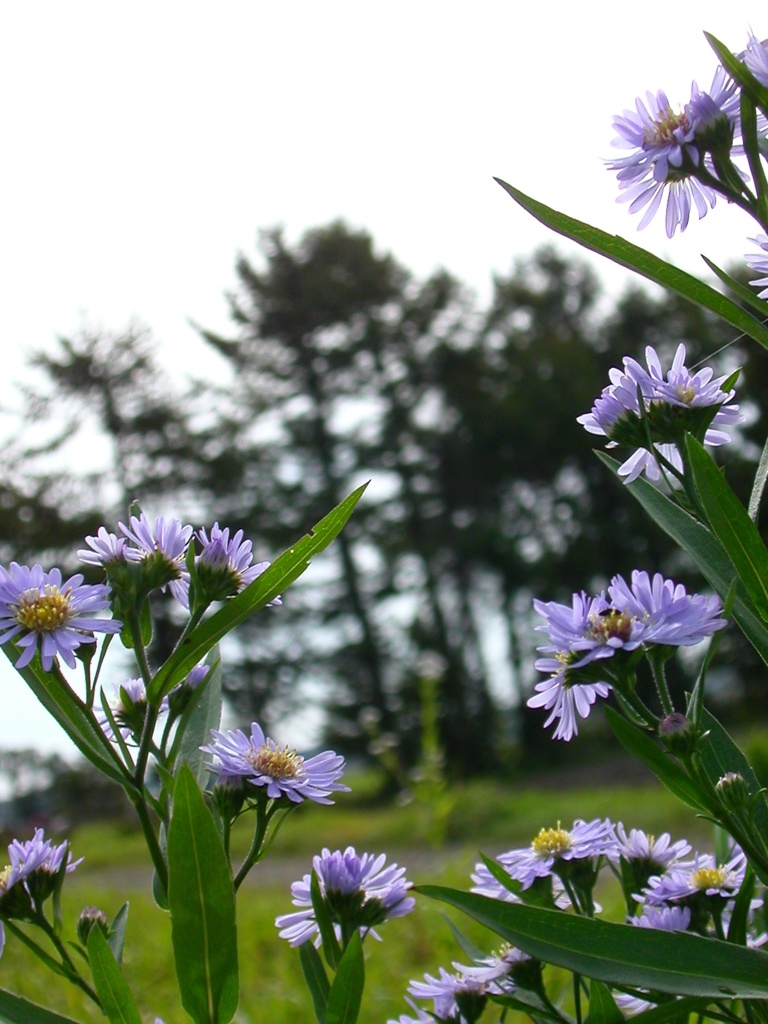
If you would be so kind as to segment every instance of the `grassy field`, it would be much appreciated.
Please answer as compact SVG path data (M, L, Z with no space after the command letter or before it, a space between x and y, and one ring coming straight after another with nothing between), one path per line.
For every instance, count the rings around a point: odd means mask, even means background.
M429 841L438 829L427 807L378 806L343 797L335 807L302 806L290 817L278 835L268 859L258 866L237 901L242 990L237 1024L310 1024L314 1019L301 974L297 952L277 937L274 916L290 910L290 882L309 870L312 856L324 846L381 852L408 868L407 877L417 883L435 882L467 889L479 849L490 854L528 843L541 827L601 816L656 833L667 831L709 847L709 828L656 784L575 789L504 786L487 782L455 787L452 807L444 822L446 841L438 850ZM173 970L169 918L154 905L149 890L150 874L140 834L108 825L82 827L70 836L75 857L84 856L84 863L68 878L64 893L65 923L70 937L81 908L97 904L111 917L126 898L131 902L124 964L125 972L148 1024L160 1015L167 1024L189 1022L178 1001ZM385 1022L407 1011L403 998L408 981L463 958L438 906L422 898L411 915L382 926L383 943L366 943L366 988L360 1021ZM84 1022L104 1020L79 993L47 970L11 935L0 963L0 985ZM484 949L498 946L494 939L453 913L453 920ZM244 851L250 837L244 828L236 836L235 847ZM353 787L356 794L364 793L366 779Z

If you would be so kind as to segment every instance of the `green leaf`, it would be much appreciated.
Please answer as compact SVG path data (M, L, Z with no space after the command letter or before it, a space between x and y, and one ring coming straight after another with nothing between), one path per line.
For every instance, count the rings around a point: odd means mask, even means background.
M593 979L590 984L590 997L588 1013L584 1024L624 1024L624 1017L618 1008L610 991L605 985Z
M222 676L221 659L217 645L209 653L205 662L211 666L206 676L193 693L190 700L181 717L178 728L182 733L180 760L188 765L201 789L204 789L204 784L209 773L205 765L206 756L199 748L211 741L210 730L219 728L221 719L222 699Z
M78 1024L70 1018L63 1016L4 990L0 989L0 1023L5 1024Z
M355 1024L358 1018L364 987L364 959L359 931L356 931L351 938L342 957L328 996L325 1017L325 1024Z
M605 714L609 725L626 750L647 766L672 793L689 806L698 811L709 813L710 809L698 791L695 785L673 758L652 739L650 735L630 722L610 707L605 707Z
M447 915L443 914L443 917L452 933L454 938L466 956L473 962L482 959L488 955L487 952L483 951L464 935L450 919Z
M747 926L752 898L754 894L756 883L756 877L754 871L748 866L741 886L734 905L733 913L729 922L727 938L729 942L739 945L746 945L747 939Z
M197 1024L228 1024L237 1009L238 997L238 966L234 888L225 852L212 817L189 767L182 764L175 786L173 811L168 837L169 888L168 899L171 915L173 948L182 1004Z
M761 502L765 487L768 480L768 438L763 448L757 470L755 476L753 486L748 505L748 513L753 522L757 522Z
M701 257L716 276L736 295L764 319L768 314L768 303L758 297L756 292L735 279L705 256Z
M671 933L581 917L559 911L504 902L473 894L436 886L416 886L415 891L453 906L536 958L603 982L700 997L766 998L768 994L768 954L688 933Z
M115 761L111 759L104 746L103 737L97 734L97 726L91 721L82 704L59 672L48 673L43 670L39 657L35 656L30 664L21 669L16 669L36 697L66 733L84 756L104 774L121 784L126 781L126 774ZM13 665L21 652L10 640L1 648Z
M720 542L707 528L699 523L662 492L645 480L639 478L626 486L654 521L688 553L712 588L725 600L736 575L736 570ZM768 665L768 629L756 609L742 584L737 582L736 593L733 605L733 617L764 662ZM619 464L602 452L596 452L601 461L615 473Z
M348 520L366 488L366 484L358 488L330 512L306 535L292 547L281 555L258 577L248 587L190 633L155 676L148 689L148 699L153 700L165 694L191 670L211 649L225 635L281 593L305 571L311 559L326 548L339 533Z
M311 995L316 1018L319 1024L325 1024L325 1017L327 1002L330 986L322 961L316 949L311 941L306 941L300 945L299 950L300 960L303 974Z
M93 927L90 932L87 945L89 961L94 984L105 1015L109 1018L111 1024L142 1024L134 998L119 966L109 947L107 940L100 929Z
M168 894L158 874L157 870L154 870L152 881L152 894L156 904L161 910L169 911ZM165 823L161 821L158 836L158 843L167 865L167 836Z
M768 90L756 79L743 62L738 59L719 39L710 33L704 32L705 37L728 73L734 80L759 107L768 109Z
M704 1011L709 1001L688 997L671 1000L637 1015L632 1018L632 1024L688 1024L689 1014L694 1013L704 1015Z
M711 457L693 437L686 436L686 454L692 470L695 487L712 531L719 540L736 570L753 604L764 620L768 620L768 552L756 526Z
M126 930L128 918L129 903L125 902L118 911L109 928L108 944L113 955L118 964L122 966L122 957Z
M311 876L310 893L315 917L322 941L322 947L326 960L333 971L337 970L342 956L340 945L336 937L329 909L322 895L317 874L313 868Z
M612 235L557 211L529 197L497 177L496 180L509 195L534 217L550 229L615 262L715 313L722 319L768 349L768 329L742 307L710 286L634 244L616 235Z

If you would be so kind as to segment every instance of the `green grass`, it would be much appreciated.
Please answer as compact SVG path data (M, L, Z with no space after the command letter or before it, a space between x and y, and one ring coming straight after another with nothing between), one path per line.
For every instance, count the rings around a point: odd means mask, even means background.
M428 844L435 827L425 806L383 806L342 797L334 807L303 806L293 813L280 831L267 861L253 871L253 882L244 887L237 902L242 991L237 1024L308 1024L314 1019L295 951L277 937L273 918L290 909L290 882L309 870L312 855L324 846L387 852L389 857L407 866L410 880L469 888L469 876L480 849L491 853L528 843L541 827L601 816L659 834L664 831L708 845L709 828L658 786L559 790L476 781L453 789L454 804L445 824L448 845L437 851ZM65 931L71 938L80 909L97 904L111 917L125 899L131 901L124 967L145 1021L152 1024L158 1015L168 1024L181 1024L190 1020L179 1005L173 969L169 919L154 904L148 889L149 872L140 834L109 824L84 826L71 835L75 856L85 856L84 864L67 879L64 892ZM415 913L381 927L383 943L366 942L366 989L360 1021L385 1021L407 1011L403 998L408 981L464 957L451 936L440 906L419 898ZM45 968L11 935L0 963L0 986L83 1021L104 1021L83 996ZM490 950L497 944L491 936L454 914L454 921L482 947ZM235 851L244 852L250 839L245 822L233 838Z

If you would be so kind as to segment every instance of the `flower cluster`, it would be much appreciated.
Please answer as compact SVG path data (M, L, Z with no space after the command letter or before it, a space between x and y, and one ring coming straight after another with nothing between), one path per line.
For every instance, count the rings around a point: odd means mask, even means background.
M682 342L678 347L670 369L665 376L658 354L650 345L646 349L647 368L632 358L624 357L624 371L614 368L609 373L611 384L605 388L590 412L576 418L588 432L609 438L608 448L620 444L636 449L617 472L629 483L645 472L649 479L658 480L661 475L660 465L666 463L675 471L682 471L682 461L676 443L685 431L701 436L704 444L717 446L730 442L730 435L720 428L733 426L743 421L738 405L732 403L735 391L721 389L726 380L725 376L715 377L712 367L703 367L693 374L685 365L686 350ZM648 447L649 435L653 448Z
M320 893L338 938L347 938L358 929L363 937L369 932L378 938L374 927L389 919L403 916L413 909L416 900L407 894L412 884L404 878L405 869L393 864L385 867L386 855L357 854L352 846L343 851L325 849L313 859L313 869L318 880ZM276 917L275 925L280 929L279 935L297 947L312 938L320 946L321 937L311 896L312 875L306 873L302 879L292 884L292 902L300 910Z
M665 191L667 196L665 224L667 236L671 238L678 226L682 232L688 225L692 206L696 207L700 220L715 204L718 181L711 155L728 156L738 122L739 100L735 85L722 69L718 67L709 91L702 90L693 81L689 100L681 110L674 111L664 91L646 92L646 104L638 97L634 110L625 110L613 123L617 134L611 145L631 152L608 163L609 169L616 170L620 191L619 202L629 202L631 214L646 209L638 228L646 228L660 207Z
M657 573L651 579L647 572L634 570L630 584L618 575L613 578L606 594L590 597L586 593L574 594L571 606L534 600L534 608L546 621L536 629L548 633L549 642L537 649L543 656L536 661L535 667L550 676L535 686L536 694L527 701L530 708L542 707L550 711L545 727L557 721L554 738L569 740L578 733L578 716L586 718L597 698L607 697L612 686L617 684L616 673L607 661L621 652L629 653L653 645L676 647L698 644L726 625L719 599L703 595L688 595L682 584L677 584Z
M62 873L70 873L80 864L82 859L73 862L67 841L55 846L50 839L45 839L43 829L36 829L32 839L24 842L14 839L8 847L9 864L0 871L0 955L4 947L5 935L2 921L11 919L32 920L42 913L42 904L53 894Z

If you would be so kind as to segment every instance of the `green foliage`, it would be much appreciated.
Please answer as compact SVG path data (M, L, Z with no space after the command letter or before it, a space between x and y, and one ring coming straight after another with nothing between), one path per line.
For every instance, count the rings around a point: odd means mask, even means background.
M182 763L175 785L173 813L168 836L169 885L168 899L171 916L173 946L182 1003L197 1024L228 1024L234 1015L238 1001L238 961L234 888L227 858L211 814L188 766Z

